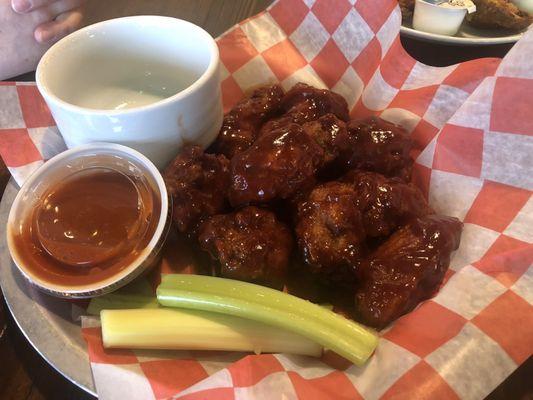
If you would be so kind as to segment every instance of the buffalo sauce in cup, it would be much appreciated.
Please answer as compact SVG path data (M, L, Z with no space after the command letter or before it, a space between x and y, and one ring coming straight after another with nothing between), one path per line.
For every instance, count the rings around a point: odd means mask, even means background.
M8 242L13 259L25 276L38 286L55 294L77 297L88 297L110 291L126 283L144 270L158 252L164 240L168 206L166 190L155 167L146 169L143 163L112 152L96 151L81 157L75 157L67 162L51 166L41 174L41 180L32 176L31 189L23 187L13 206L8 224ZM124 146L104 144L104 148L115 147L123 150ZM130 149L129 150L149 163L144 157Z

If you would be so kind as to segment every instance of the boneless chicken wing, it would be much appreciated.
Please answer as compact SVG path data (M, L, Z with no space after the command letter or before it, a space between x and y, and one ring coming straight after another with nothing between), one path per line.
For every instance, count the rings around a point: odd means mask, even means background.
M457 218L435 215L429 215L421 218L416 218L398 230L371 255L362 267L362 281L355 294L356 316L364 323L377 328L382 328L402 315L412 310L419 302L432 296L441 283L448 268L452 251L456 250L459 246L462 224Z
M359 265L366 253L368 238L386 238L399 227L414 218L432 213L421 192L411 184L406 184L395 178L388 178L376 173L361 171L352 171L344 176L340 181L329 182L316 187L299 203L296 218L296 234L303 259L312 271L319 274L327 280L333 282L350 283L356 281Z
M230 159L236 154L250 147L257 137L261 126L266 120L278 111L284 93L280 85L262 86L255 90L248 96L241 100L229 113L224 116L223 124L217 138L209 150L215 153L222 154Z
M335 115L340 119L344 121L349 121L349 113L346 101L342 96L329 90L323 89L318 89L301 82L293 86L282 99L281 108L288 113L300 114L301 119L300 123L316 119L326 114L331 113Z
M186 146L169 165L163 174L169 195L172 196L173 220L180 232L189 233L194 233L202 219L208 216L223 212L226 206L226 197L229 184L229 161L222 155L205 154L200 146Z
M408 134L403 128L376 117L372 117L364 120L352 120L348 125L348 132L350 136L352 145L350 150L342 155L340 160L347 168L360 169L378 172L384 175L394 177L398 177L405 181L409 181L411 174L412 160L409 154L412 147L412 142Z
M324 151L323 163L326 165L331 163L336 160L339 155L346 152L350 147L350 139L346 127L346 123L331 113L323 116L313 121L308 122L302 125L302 130L315 140Z
M312 182L318 167L322 162L323 154L321 147L296 124L289 124L263 135L247 150L236 155L231 161L231 185L229 191L229 200L233 207L251 204L267 203L275 199L287 199Z
M382 328L434 294L443 279L449 264L451 254L459 245L462 223L455 218L436 215L419 189L409 182L413 162L410 156L412 141L404 129L377 117L350 121L346 101L338 94L299 83L285 94L278 84L259 88L240 102L226 115L219 136L206 154L199 146L186 146L164 172L164 179L173 202L173 220L179 232L185 233L189 244L199 245L202 264L223 277L257 283L281 289L284 285L292 292L315 301L330 302L370 326Z
M296 232L299 247L304 261L312 271L328 282L350 284L355 281L358 266L365 251L365 234L358 202L358 196L352 185L339 182L329 182L314 188L306 200L299 204L297 217Z
M358 196L358 205L362 214L362 220L366 235L370 237L385 237L412 218L429 214L433 212L427 203L423 195L417 187L412 184L407 184L396 178L389 178L377 173L354 170L346 174L341 180L352 184Z
M251 206L229 214L211 216L200 228L199 240L202 248L207 251L220 265L220 273L222 277L267 284L278 288L283 284L288 266L293 244L292 236L288 228L276 219L275 215L271 211Z
M316 120L327 114L332 114L342 121L348 122L349 118L349 112L347 104L343 97L331 91L322 89L318 89L304 83L297 83L286 93L281 102L280 108L283 113L280 117L271 120L265 123L261 130L262 133L267 132L280 126L289 123L295 123L301 125L308 122Z

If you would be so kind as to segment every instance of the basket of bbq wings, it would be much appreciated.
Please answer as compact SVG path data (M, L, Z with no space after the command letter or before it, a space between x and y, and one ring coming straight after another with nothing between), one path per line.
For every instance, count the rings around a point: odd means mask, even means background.
M480 59L446 67L431 67L414 60L404 51L399 38L401 16L396 1L277 1L264 12L235 26L219 38L225 118L217 138L206 149L193 144L184 146L162 173L172 204L172 224L158 267L117 292L93 299L81 318L96 389L110 399L141 393L148 398L330 399L447 398L482 399L529 357L532 349L531 289L531 158L533 121L526 111L533 105L532 32L526 33L504 59ZM24 167L6 164L22 180Z

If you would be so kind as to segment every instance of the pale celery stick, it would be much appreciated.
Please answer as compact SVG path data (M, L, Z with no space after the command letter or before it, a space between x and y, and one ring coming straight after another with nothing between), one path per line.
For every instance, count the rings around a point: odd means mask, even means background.
M241 297L222 294L215 294L198 291L174 289L167 282L165 286L161 285L157 290L158 300L162 305L176 307L209 311L232 315L261 322L297 333L335 352L357 364L363 364L371 355L377 344L377 337L360 326L334 313L309 302L303 307L297 311L287 311L283 310L284 303L288 302L292 296L282 293L282 297L277 302L276 307L271 307L268 301L262 303L246 300ZM315 307L327 313L322 319L317 319ZM356 325L350 333L346 331L350 324ZM231 295L237 295L233 291Z
M228 296L258 303L287 312L292 312L296 314L304 314L306 318L313 319L321 324L328 323L334 324L334 330L353 336L359 342L362 348L375 348L377 344L377 337L372 331L365 327L331 311L307 301L280 291L262 286L235 280L197 275L171 274L162 277L162 281L158 289L166 287L189 291L197 291L217 295Z
M258 322L227 315L193 310L161 308L157 309L103 310L101 314L102 334L105 347L117 348L199 350L251 351L257 353L261 352L298 354L319 357L323 351L321 346L299 335Z

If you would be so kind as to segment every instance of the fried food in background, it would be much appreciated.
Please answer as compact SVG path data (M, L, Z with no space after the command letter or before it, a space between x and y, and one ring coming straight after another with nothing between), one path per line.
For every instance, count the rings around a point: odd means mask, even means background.
M516 5L509 0L472 0L476 6L476 12L466 15L466 22L475 27L485 29L499 29L522 30L528 27L533 21L533 16L525 12L518 9ZM399 0L403 21L412 21L415 4L415 0Z
M415 0L399 0L399 4L401 9L402 17L403 21L409 21L412 19L414 10Z
M473 26L480 28L503 28L513 30L521 30L527 28L533 21L533 17L527 13L518 9L510 0L472 0L476 5L476 12L467 15L467 21Z

